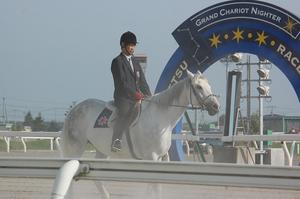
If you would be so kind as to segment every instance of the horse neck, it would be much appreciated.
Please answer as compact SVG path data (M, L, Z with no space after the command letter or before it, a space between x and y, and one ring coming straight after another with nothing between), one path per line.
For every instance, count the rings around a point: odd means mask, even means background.
M189 104L190 80L189 78L184 78L186 79L182 80L176 84L164 91L152 97L151 101L156 101L155 105L158 106L158 109L165 118L168 118L172 125L175 125L185 111L187 107Z

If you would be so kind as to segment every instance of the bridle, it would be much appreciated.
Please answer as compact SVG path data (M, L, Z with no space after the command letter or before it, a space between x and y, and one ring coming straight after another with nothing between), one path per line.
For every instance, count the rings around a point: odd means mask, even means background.
M203 99L203 96L200 96L200 95L196 90L191 81L193 80L191 78L190 80L190 100L191 108L189 109L194 109L207 110L207 106L206 101L211 97L216 97L215 93L214 95L213 93L207 96ZM194 106L193 102L192 91L195 96L197 101L200 105L198 106Z
M200 96L200 94L196 92L196 90L192 83L192 79L189 80L190 86L189 99L191 106L187 106L174 104L163 104L165 105L170 107L185 108L192 110L200 109L201 110L206 110L207 106L206 101L211 97L216 97L216 95L215 94L211 94L207 96L203 99L203 96ZM201 105L199 106L195 106L193 103L193 99L192 94L194 94L198 103ZM142 100L151 103L161 104L163 103L161 103L146 99L144 99Z

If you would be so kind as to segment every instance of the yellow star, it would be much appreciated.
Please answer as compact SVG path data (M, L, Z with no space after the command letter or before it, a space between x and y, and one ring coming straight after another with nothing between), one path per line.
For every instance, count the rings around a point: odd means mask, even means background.
M234 38L233 36L232 40L236 39L238 44L240 40L240 39L244 39L243 34L244 31L240 31L239 26L236 31L232 31L234 35Z
M213 32L213 37L209 39L211 42L211 47L215 46L213 47L217 48L218 46L218 44L223 43L219 40L220 36L218 33L217 37Z
M292 20L293 19L288 18L288 22L287 20L286 25L284 28L289 32L292 33L292 32L294 28L294 27L297 23Z
M266 40L265 42L266 38L268 38L267 34L266 36L263 30L263 32L261 33L257 32L257 38L258 39L254 40L259 42L259 46L261 46L261 44L265 44L266 46Z

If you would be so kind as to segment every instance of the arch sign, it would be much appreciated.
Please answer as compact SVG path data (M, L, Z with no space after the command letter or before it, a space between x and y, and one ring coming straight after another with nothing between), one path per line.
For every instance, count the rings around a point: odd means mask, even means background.
M236 52L250 53L267 59L273 63L288 79L292 85L300 102L300 19L293 14L275 5L259 1L254 1L239 0L235 1L228 1L213 5L193 15L176 28L172 34L179 45L178 49L174 53L165 67L162 73L155 91L159 92L171 86L180 80L185 77L185 70L195 71L199 70L203 72L215 62L223 57ZM170 154L172 160L183 160L182 144L178 141L173 141ZM182 122L179 122L173 132L180 133Z

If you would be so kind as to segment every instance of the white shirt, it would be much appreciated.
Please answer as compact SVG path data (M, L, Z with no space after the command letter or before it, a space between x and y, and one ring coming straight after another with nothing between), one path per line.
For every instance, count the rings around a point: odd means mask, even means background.
M131 67L131 69L134 73L134 69L132 61L132 55L126 56L128 55L123 54L129 62Z

